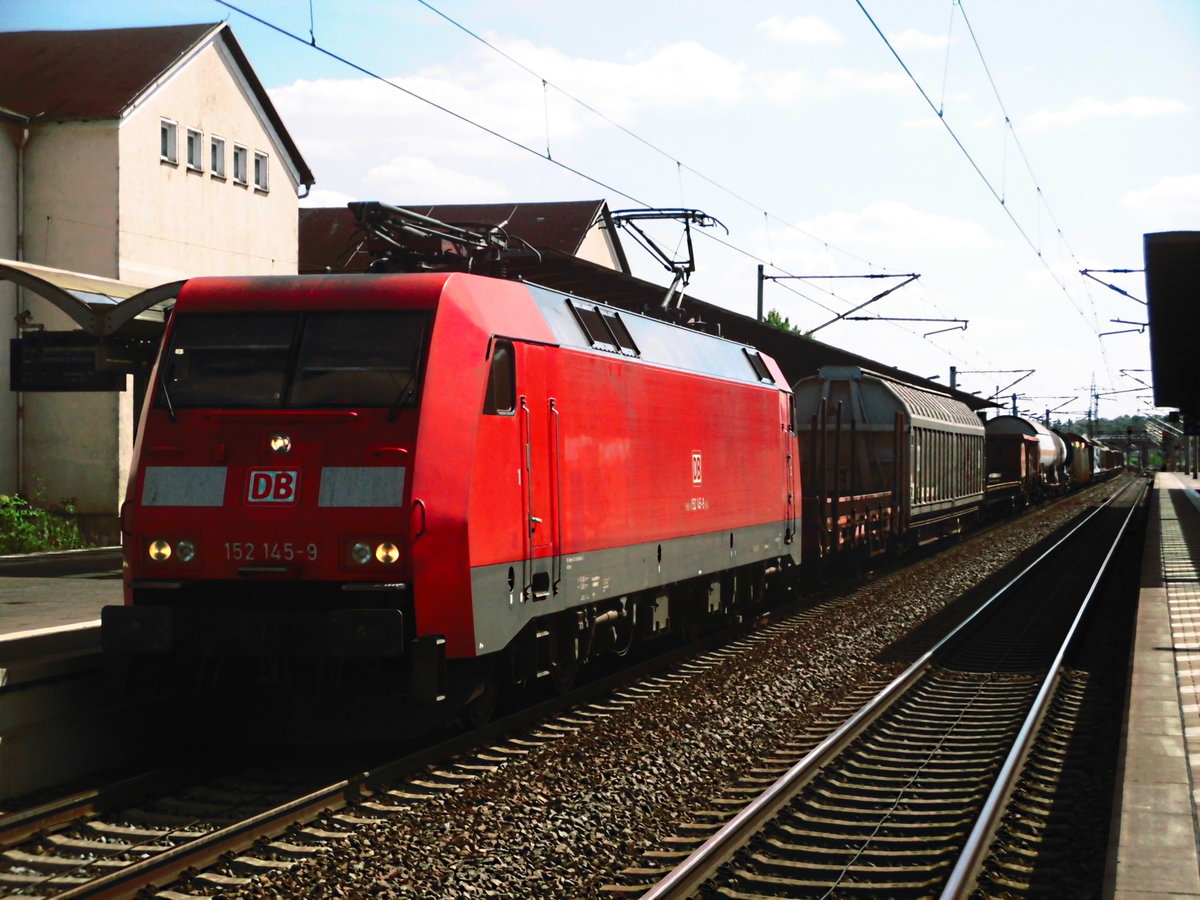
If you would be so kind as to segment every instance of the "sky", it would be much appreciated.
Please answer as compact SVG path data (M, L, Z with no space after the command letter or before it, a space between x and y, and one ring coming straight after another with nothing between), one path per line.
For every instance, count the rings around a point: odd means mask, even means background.
M700 209L729 228L694 228L696 268L687 292L700 299L753 316L760 263L766 270L764 305L824 342L947 384L954 366L959 389L1016 401L1021 412L1083 419L1094 393L1100 417L1162 413L1152 407L1144 275L1095 273L1131 298L1079 274L1079 270L1142 269L1144 233L1200 229L1200 0L765 0L670 2L655 0L235 0L235 9L212 0L0 0L0 30L125 27L228 21L317 180L305 206L336 206L355 199L415 204L606 200L611 208L680 207ZM670 275L626 237L623 241L635 274L666 285ZM836 319L904 279L844 277L912 274L920 278L854 313L869 320ZM663 222L653 234L674 254L683 230Z

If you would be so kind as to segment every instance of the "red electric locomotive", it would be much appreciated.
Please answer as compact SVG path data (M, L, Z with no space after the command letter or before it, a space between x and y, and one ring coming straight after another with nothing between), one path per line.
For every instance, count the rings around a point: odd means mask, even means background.
M623 653L632 642L744 612L760 602L768 571L798 562L797 520L798 466L790 390L775 363L748 346L527 284L459 273L191 279L180 292L151 381L123 509L126 603L103 610L103 642L114 655L169 660L202 674L218 671L311 688L369 682L410 710L486 712L497 684L547 677L566 685L580 664L604 652Z

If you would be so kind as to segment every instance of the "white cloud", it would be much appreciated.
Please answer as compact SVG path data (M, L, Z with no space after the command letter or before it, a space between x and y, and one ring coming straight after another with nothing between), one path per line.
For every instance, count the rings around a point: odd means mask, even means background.
M440 204L461 203L490 203L512 199L504 185L478 177L420 156L409 155L396 157L381 165L372 167L364 176L364 183L374 189L373 196L396 198L399 202Z
M765 76L757 78L764 86L763 91L767 99L779 103L790 103L805 99L826 101L852 94L896 93L905 90L910 81L902 74L836 68L827 70L820 78L814 78L805 69Z
M820 84L805 70L794 70L794 71L765 76L762 80L764 85L763 92L768 100L778 103L790 103L806 98L816 98L819 93Z
M1023 121L1020 131L1025 134L1045 131L1060 127L1070 127L1092 119L1103 118L1145 118L1177 115L1190 112L1191 108L1183 102L1165 98L1132 97L1118 102L1103 101L1090 98L1081 98L1058 110L1041 109L1031 114Z
M1157 223L1154 229L1183 228L1195 228L1200 220L1200 174L1182 176L1166 176L1148 188L1128 191L1120 199L1121 205Z
M728 103L739 99L745 66L722 57L694 41L684 41L663 47L649 57L621 62L570 58L553 48L537 46L525 41L503 43L502 49L553 83L611 116L628 118L645 109L668 107L689 107L711 102ZM501 76L507 64L503 64L493 75ZM541 85L538 81L535 86L540 93Z
M300 206L317 208L328 207L337 207L344 206L350 202L360 199L348 194L333 190L326 190L315 188L310 191L308 195L300 201Z
M540 150L546 141L548 103L550 137L555 141L573 140L604 122L555 90L546 92L540 80L491 53L465 60L394 77L391 84L368 78L301 80L271 91L272 99L291 129L303 136L306 156L339 158L350 135L371 143L394 144L398 133L420 138L450 132L452 117L432 104ZM613 119L629 124L647 110L736 102L740 97L744 66L721 57L691 40L665 46L649 57L625 62L572 59L555 50L517 41L504 45L504 51ZM476 128L473 135L458 143L457 150L464 153L487 141Z
M838 68L829 70L826 74L826 82L833 91L846 92L890 93L908 89L912 83L904 74L896 72L868 72L860 70Z
M844 38L835 28L822 18L817 16L797 16L786 18L779 16L773 16L756 25L757 30L764 32L768 39L784 43L808 45L827 45L844 43Z
M908 28L901 32L889 35L889 40L897 50L932 50L945 48L949 42L948 36L929 35L914 28Z
M937 251L983 249L999 246L1001 242L990 234L983 226L971 221L924 212L899 201L878 201L857 212L832 212L802 223L800 227L836 245L867 247L874 249Z
M971 124L973 128L980 130L989 130L995 127L999 120L994 116L983 116L973 120Z
M909 130L921 130L936 129L941 126L941 120L933 115L917 119L909 119L901 121L901 128Z
M555 159L573 159L600 136L611 136L612 126L557 91L545 91L542 81L491 52L479 51L448 63L393 77L394 85L370 78L300 80L270 92L275 104L324 189L342 195L420 198L444 202L504 200L519 187L520 177L549 148ZM638 128L638 119L666 109L716 108L740 100L744 67L712 52L695 41L682 41L624 61L572 59L555 50L519 42L506 44L506 52L626 127ZM510 141L533 149L525 153Z

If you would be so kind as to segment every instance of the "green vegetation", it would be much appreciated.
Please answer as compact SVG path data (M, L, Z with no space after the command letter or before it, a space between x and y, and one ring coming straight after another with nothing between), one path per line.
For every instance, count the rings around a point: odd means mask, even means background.
M1095 434L1124 434L1129 427L1136 435L1146 430L1146 418L1141 416L1123 416L1112 419L1099 418L1092 425ZM1072 419L1064 421L1054 420L1053 427L1057 429L1086 435L1088 424L1087 419Z
M765 323L784 330L803 335L802 330L797 326L792 325L787 317L782 316L777 309L771 309L765 314L764 321Z
M17 494L9 495L0 494L0 554L30 553L80 548L86 546L75 517L74 499L63 500L56 508L48 509L43 507L39 493L31 501Z

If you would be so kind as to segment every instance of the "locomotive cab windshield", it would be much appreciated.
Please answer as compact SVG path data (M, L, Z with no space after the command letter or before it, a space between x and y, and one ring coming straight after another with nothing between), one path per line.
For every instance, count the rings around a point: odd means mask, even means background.
M383 408L394 411L417 404L423 350L431 318L426 312L383 311L191 313L178 315L166 354L156 405L171 410L194 408L288 409Z

